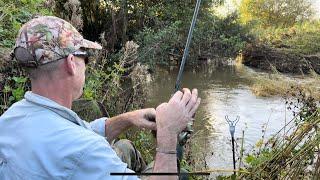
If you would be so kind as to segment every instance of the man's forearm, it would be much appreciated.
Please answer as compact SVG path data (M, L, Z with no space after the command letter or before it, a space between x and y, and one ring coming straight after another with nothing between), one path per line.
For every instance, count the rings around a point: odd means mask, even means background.
M105 124L105 136L106 136L109 143L110 143L116 138L124 131L131 127L132 125L131 120L130 122L130 117L128 113L125 113L108 119Z
M166 135L163 135L158 133L157 138L157 151L155 159L155 163L154 165L153 172L158 173L160 172L165 173L177 173L177 155L172 153L172 152L176 153L177 137L174 135L169 135L166 133L162 133ZM179 177L175 176L166 176L168 177L160 176L151 176L150 180L151 179L153 180L162 179L166 179L175 180Z

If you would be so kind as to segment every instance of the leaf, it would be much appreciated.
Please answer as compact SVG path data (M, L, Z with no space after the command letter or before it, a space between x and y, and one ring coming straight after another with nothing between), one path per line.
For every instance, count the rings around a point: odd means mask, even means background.
M3 91L5 93L7 93L11 91L12 89L10 86L6 85L5 84Z
M16 101L18 101L22 99L24 95L25 91L24 91L23 87L18 87L20 88L15 89L12 91L12 95L13 95Z
M27 80L27 78L23 77L14 77L12 78L16 83L20 84L25 83Z
M245 160L247 163L252 164L256 159L254 156L250 155L248 155L245 159Z

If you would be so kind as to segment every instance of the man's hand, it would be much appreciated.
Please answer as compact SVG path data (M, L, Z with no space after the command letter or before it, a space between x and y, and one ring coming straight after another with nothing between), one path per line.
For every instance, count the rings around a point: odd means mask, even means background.
M111 142L120 134L126 130L134 125L140 128L144 128L152 130L156 130L155 116L156 112L154 108L149 108L147 109L143 109L129 112L110 118L106 121L105 130L106 136L109 142Z
M194 115L200 103L200 98L198 98L198 93L197 89L193 89L191 94L190 89L184 88L183 93L180 91L176 92L169 101L168 103L164 103L158 106L156 110L156 121L158 134L167 135L177 136L182 130L186 128L188 122L193 120L192 116Z
M157 139L157 150L153 172L178 172L177 167L177 158L176 153L177 137L180 132L186 128L188 122L194 120L192 118L200 104L200 98L198 98L198 93L197 89L193 89L191 94L190 89L183 89L183 92L179 91L174 94L168 103L164 103L160 105L156 108ZM151 176L150 179L178 179L178 176Z
M148 109L143 109L137 110L130 112L128 112L128 118L132 124L133 125L140 128L145 128L151 130L156 130L156 122L155 124L156 110L153 108L146 108Z

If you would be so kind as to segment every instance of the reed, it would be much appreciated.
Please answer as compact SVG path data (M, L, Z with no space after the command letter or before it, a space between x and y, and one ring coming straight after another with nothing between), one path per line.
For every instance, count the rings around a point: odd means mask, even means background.
M247 163L244 168L248 173L238 173L238 178L241 179L315 179L319 178L320 168L320 154L319 150L320 134L319 126L320 120L320 108L316 109L303 109L277 133L266 142L265 143L260 151L247 156ZM305 111L310 111L307 115Z

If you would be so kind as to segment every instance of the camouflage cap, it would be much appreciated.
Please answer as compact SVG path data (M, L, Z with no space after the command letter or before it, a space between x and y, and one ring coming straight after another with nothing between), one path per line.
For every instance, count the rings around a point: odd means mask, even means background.
M45 64L55 60L64 58L82 48L93 49L102 49L101 45L97 43L84 39L83 37L71 24L64 20L56 17L50 16L42 16L31 20L22 26L19 32L16 42L15 49L22 47L30 54L26 56L32 57L29 63L35 63L38 65ZM24 60L24 64L28 64L29 60ZM16 58L17 56L15 51Z

